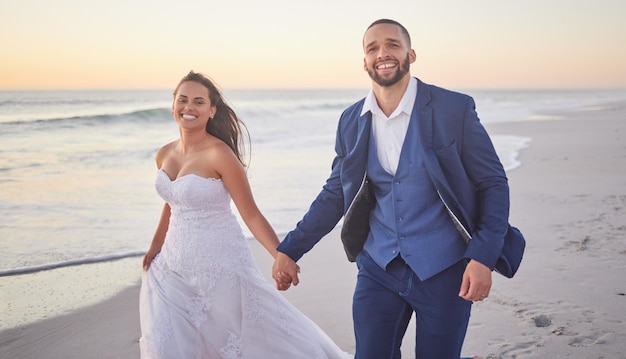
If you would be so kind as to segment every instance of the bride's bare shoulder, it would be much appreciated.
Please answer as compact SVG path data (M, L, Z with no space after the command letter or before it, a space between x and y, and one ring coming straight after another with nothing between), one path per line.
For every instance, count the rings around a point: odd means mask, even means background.
M175 140L159 148L155 156L157 167L160 168L165 158L167 158L172 152L176 146L179 141L180 140Z
M224 142L216 138L214 140L209 142L206 147L205 151L205 155L206 155L214 159L223 158L229 158L234 155L233 150Z

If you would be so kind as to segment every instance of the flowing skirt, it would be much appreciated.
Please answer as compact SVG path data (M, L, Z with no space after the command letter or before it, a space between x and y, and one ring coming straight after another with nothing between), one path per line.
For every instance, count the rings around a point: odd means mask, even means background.
M141 355L143 359L217 358L270 359L278 358L293 359L334 359L353 358L351 354L343 352L317 325L288 302L263 276L255 265L242 265L238 273L232 272L232 268L214 268L212 275L180 275L169 268L166 261L158 254L148 270L143 272L140 296L140 311L142 336L140 340Z

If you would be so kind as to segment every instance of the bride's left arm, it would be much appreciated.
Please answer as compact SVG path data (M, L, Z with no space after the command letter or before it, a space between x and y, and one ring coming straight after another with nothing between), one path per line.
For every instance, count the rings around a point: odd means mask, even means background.
M249 183L244 167L229 148L224 145L212 159L211 163L215 164L217 170L239 213L244 222L256 239L263 245L274 259L277 254L277 248L280 242L275 232L256 204Z

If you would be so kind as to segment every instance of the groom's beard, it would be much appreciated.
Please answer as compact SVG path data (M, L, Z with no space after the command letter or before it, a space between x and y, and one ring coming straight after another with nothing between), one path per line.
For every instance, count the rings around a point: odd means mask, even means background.
M397 72L393 77L387 79L382 77L378 75L375 68L368 68L367 71L370 77L374 82L383 87L388 87L393 85L400 81L408 72L409 74L410 63L409 54L407 53L405 60L401 62Z

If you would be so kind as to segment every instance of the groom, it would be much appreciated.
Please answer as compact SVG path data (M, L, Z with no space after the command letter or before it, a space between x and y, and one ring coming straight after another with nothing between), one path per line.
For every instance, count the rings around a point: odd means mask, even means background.
M410 75L409 68L416 58L407 29L393 20L381 19L371 24L363 36L364 68L372 79L372 89L366 97L345 110L339 119L332 172L325 185L303 218L279 246L272 273L280 289L286 289L291 281L298 285L298 267L296 262L333 228L347 211L367 175L373 185L376 202L369 219L370 231L363 249L357 257L358 275L353 301L353 316L356 341L356 359L399 358L401 343L413 311L417 319L415 358L458 359L468 325L472 301L483 301L489 294L492 282L491 274L501 249L508 223L509 190L505 173L488 135L479 121L472 98L424 83ZM451 219L455 212L472 235L472 241L467 246Z

